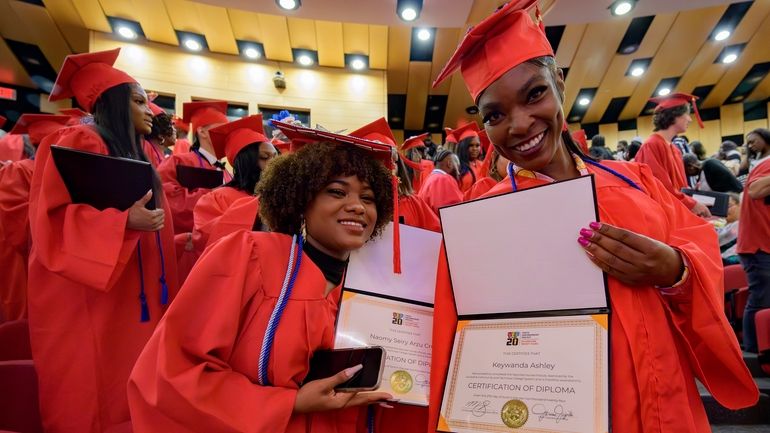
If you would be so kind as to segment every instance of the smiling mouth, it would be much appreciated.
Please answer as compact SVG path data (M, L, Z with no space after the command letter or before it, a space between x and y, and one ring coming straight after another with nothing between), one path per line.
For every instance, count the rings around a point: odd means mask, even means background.
M521 152L525 152L534 148L542 141L547 131L544 131L528 140L517 145L512 148L515 150Z
M342 220L338 222L342 225L347 226L354 228L356 228L362 230L367 226L366 224L359 221L343 220Z

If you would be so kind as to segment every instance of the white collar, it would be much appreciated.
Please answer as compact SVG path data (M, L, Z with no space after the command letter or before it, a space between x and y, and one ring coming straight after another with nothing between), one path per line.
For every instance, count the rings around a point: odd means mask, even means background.
M202 147L199 147L198 150L201 156L203 156L211 166L213 163L218 161L218 159L213 155L207 151Z

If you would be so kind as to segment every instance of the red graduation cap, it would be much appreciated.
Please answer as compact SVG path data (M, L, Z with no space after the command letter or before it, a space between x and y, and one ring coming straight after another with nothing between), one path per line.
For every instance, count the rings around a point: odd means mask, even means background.
M456 137L452 128L446 127L444 129L446 134L445 143L457 143L458 141Z
M395 147L396 147L396 141L390 128L385 118L381 118L364 126L350 133L349 136L363 138L371 141L375 141Z
M433 83L433 87L437 86L456 70L460 69L466 85L474 101L477 102L480 94L491 84L509 70L528 60L543 56L553 56L553 51L546 37L539 10L537 6L538 0L512 0L468 32L446 65ZM528 12L532 5L536 7L537 23L532 20Z
M481 147L486 155L487 152L488 154L492 146L491 147L491 142L485 129L482 129L478 134L480 142Z
M121 48L111 50L91 53L68 55L65 59L49 97L49 101L55 101L68 98L75 97L79 104L89 112L93 110L94 103L102 93L111 88L124 83L136 83L136 80L124 72L113 67Z
M344 135L326 131L308 128L273 120L273 125L282 131L292 143L291 151L295 151L305 145L324 141L353 146L366 151L374 158L381 161L392 173L395 169L392 152L395 146L352 135ZM400 245L399 214L398 207L398 180L394 173L392 177L393 205L393 227L394 231L393 242L393 259L394 273L401 274ZM353 132L355 133L363 131L365 135L376 134L381 137L393 134L385 122L388 131L383 131L380 119Z
M217 160L226 156L230 164L233 165L236 157L243 148L250 144L258 142L270 142L264 134L262 114L250 116L210 129L209 132Z
M189 123L183 121L182 118L178 117L179 116L174 116L173 119L173 123L175 128L184 132L188 132L190 127Z
M72 117L64 115L36 114L23 114L16 123L14 128L10 132L10 134L27 134L34 145L39 145L43 138L67 126Z
M89 116L89 114L82 110L77 108L71 108L67 109L61 109L59 112L63 115L69 116L69 120L67 126L73 126L81 124L83 118Z
M668 95L650 98L649 101L657 104L654 110L656 112L661 110L673 108L690 104L691 102L695 116L700 128L704 128L704 125L700 116L696 102L699 98L696 96L684 93L678 92L676 93L672 93Z
M482 130L479 134L479 138L481 143L482 148L484 148L485 156L480 169L480 177L488 177L494 152L492 148L491 143L486 132L486 130Z
M475 136L478 137L480 131L477 124L474 122L470 122L466 124L459 127L452 132L453 137L454 136L458 143L464 139Z
M165 110L161 107L154 103L154 100L158 97L158 93L154 92L150 92L147 96L148 96L148 105L153 115L153 117L158 115L162 113L165 114Z
M191 124L194 133L196 133L198 128L205 127L212 124L225 123L229 121L226 116L227 105L227 101L196 101L192 102L187 102L183 104L183 121L187 123Z
M286 154L291 153L291 142L289 141L284 141L276 137L277 138L274 138L270 141L273 146L281 152L281 154Z
M410 137L406 140L402 144L399 149L401 155L401 160L408 166L414 170L421 171L422 169L420 164L410 160L406 155L406 151L413 148L420 147L424 147L424 140L430 133L424 133L419 135Z

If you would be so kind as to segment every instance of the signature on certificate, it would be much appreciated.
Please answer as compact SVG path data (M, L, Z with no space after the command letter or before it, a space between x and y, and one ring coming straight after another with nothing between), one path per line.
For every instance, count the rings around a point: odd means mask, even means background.
M465 406L464 411L472 412L470 413L476 417L481 417L485 415L491 403L489 400L484 400L482 401L469 401Z
M574 416L571 410L565 410L562 405L556 405L553 409L549 410L544 404L536 404L532 407L531 412L532 414L538 416L539 421L548 420L552 420L556 423L563 421L568 421L570 417Z

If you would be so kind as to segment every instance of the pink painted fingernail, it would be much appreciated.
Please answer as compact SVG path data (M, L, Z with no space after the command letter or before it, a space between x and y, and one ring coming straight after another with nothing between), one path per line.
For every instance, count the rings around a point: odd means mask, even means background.
M590 244L590 241L587 239L583 237L579 237L577 241L581 246L586 247Z
M597 230L599 230L601 227L601 223L597 222L591 222L589 225L592 229Z
M580 231L580 235L585 238L590 239L593 237L594 233L593 231L588 229L582 228Z
M344 372L346 377L349 378L353 377L357 372L363 368L363 364L358 364L358 365L345 369Z

